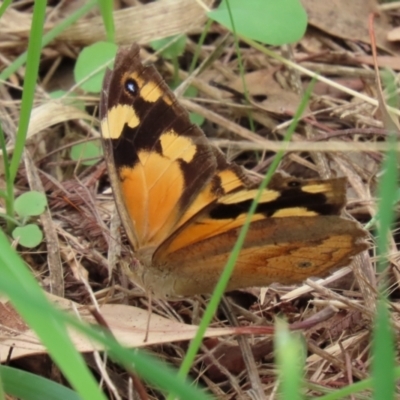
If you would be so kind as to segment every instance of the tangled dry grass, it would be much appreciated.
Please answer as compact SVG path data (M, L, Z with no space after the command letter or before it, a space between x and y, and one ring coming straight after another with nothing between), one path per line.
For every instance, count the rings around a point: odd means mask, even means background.
M331 21L324 2L303 1L310 17L310 26L304 38L295 45L272 49L299 68L285 65L242 42L241 48L252 104L244 104L233 37L219 27L213 26L200 53L200 62L221 46L220 56L200 74L189 76L185 70L206 20L204 13L196 2L168 0L144 5L122 0L115 16L118 45L136 41L145 46L151 39L182 33L189 34L185 54L181 59L180 77L198 89L200 94L196 99L182 98L182 106L207 118L203 128L211 141L222 149L229 159L241 164L259 177L267 170L313 72L321 75L325 80L318 79L306 114L297 128L279 169L301 178L346 176L349 182L346 214L362 223L368 222L376 213L376 185L388 133L382 121L382 109L378 106L376 79L369 41L366 15L378 6L373 1L363 2L364 13L348 10L361 2L338 1L342 13ZM207 299L202 297L169 303L149 298L139 289L134 287L123 272L132 262L132 253L124 237L120 246L120 228L103 160L90 168L70 159L69 152L73 144L98 137L97 96L80 95L86 106L84 111L65 104L50 101L47 95L51 90L71 87L74 60L83 47L105 38L101 17L94 10L43 49L40 76L23 166L18 176L16 191L20 194L29 188L46 192L50 210L40 218L47 239L33 251L18 249L45 289L54 295L81 304L91 304L94 300L108 307L104 312L110 317L117 315L110 328L119 331L118 320L132 318L143 328L130 332L130 344L140 346L147 315L132 307L148 310L174 323L169 332L164 320L152 320L160 327L150 332L147 350L173 365L179 366L193 332L203 312ZM301 329L307 349L305 373L310 394L319 394L325 388L337 388L368 377L370 341L378 285L375 273L373 242L371 238L371 250L357 257L351 268L345 268L322 280L311 280L299 287L289 287L276 284L264 289L242 290L228 295L231 311L220 311L212 323L212 328L224 328L233 324L243 327L272 326L277 315L283 316L294 327ZM249 398L249 388L272 399L276 397L277 383L273 365L272 336L256 333L239 338L232 335L218 336L217 329L205 341L190 375L199 380L218 398ZM26 50L31 14L31 3L20 1L0 22L0 62L4 67ZM0 117L11 149L19 115L21 83L25 74L22 69L0 88ZM387 36L398 21L400 5L396 4L393 8L381 9L382 15L377 27L378 65L393 68L395 76L399 68L399 48L394 40L388 41ZM396 229L390 240L390 304L393 326L398 331L398 257ZM20 356L14 363L59 380L52 374L49 360L43 356ZM48 11L48 29L66 18L80 2L52 2ZM127 376L112 364L107 373L122 398L126 398ZM173 66L154 57L161 72L168 78ZM255 124L255 132L250 129L247 116L250 110ZM99 369L89 353L86 361L95 370ZM148 398L159 398L159 393L148 388ZM235 320L226 321L232 312Z

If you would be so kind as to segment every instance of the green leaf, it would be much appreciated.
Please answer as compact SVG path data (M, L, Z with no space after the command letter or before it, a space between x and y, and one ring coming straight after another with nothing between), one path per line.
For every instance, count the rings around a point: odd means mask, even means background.
M39 192L35 191L30 191L23 194L16 199L14 206L15 210L20 217L25 217L41 215L44 211L47 205L47 200L45 195Z
M152 41L150 45L155 51L159 50L165 47L165 48L160 54L166 59L172 59L178 57L183 54L185 48L186 42L186 35L179 35L179 37L173 36ZM172 43L169 46L168 43Z
M92 141L80 144L72 146L71 151L71 158L75 161L80 161L82 165L90 166L95 164L100 160L96 159L102 157L102 149L99 141Z
M205 118L201 115L196 113L189 113L189 118L191 122L192 123L201 126L204 122Z
M232 15L235 31L238 34L263 43L274 45L279 45L296 42L304 35L307 25L307 15L299 0L249 0L245 1L241 0L228 0ZM227 7L227 0L223 0L217 9L209 12L208 16L230 30L233 30L229 11Z
M43 238L43 233L37 225L33 224L27 224L26 226L20 227L15 228L12 233L13 238L16 240L18 239L20 245L29 248L33 248L39 245Z
M82 81L81 88L87 92L98 93L101 91L106 66L110 66L111 62L115 57L117 50L117 45L105 42L99 42L83 49L79 55L74 70L75 81L78 83Z

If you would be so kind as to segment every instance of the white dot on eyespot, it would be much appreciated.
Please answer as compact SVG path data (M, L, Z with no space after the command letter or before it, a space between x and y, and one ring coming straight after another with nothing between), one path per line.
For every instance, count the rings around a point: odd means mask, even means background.
M135 95L137 91L136 83L132 80L127 80L125 83L125 87L128 92L132 95Z

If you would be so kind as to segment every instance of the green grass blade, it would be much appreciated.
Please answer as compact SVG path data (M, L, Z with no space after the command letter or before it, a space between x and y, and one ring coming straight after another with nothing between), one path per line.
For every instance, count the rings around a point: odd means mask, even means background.
M0 289L10 300L17 311L38 336L73 387L86 399L104 399L80 355L74 348L66 331L65 323L102 345L108 352L111 358L122 365L128 370L137 374L165 391L172 391L182 398L193 398L201 400L210 400L209 396L189 384L176 377L176 372L159 361L141 352L124 348L112 336L107 333L83 323L75 318L54 308L47 300L38 284L25 265L9 244L4 234L0 231Z
M25 144L27 132L28 129L35 91L39 66L41 51L41 41L43 30L47 1L43 1L34 3L32 22L28 45L26 73L25 72L21 105L21 110L15 145L13 156L10 165L10 180L14 182L20 162Z
M5 201L6 209L10 214L4 215L0 212L0 218L4 218L7 222L7 228L10 233L12 229L17 224L14 218L13 206L14 192L14 187L13 183L10 178L9 160L8 155L6 148L5 135L0 123L0 149L2 150L3 160L4 174L6 187L6 191L0 190L0 195Z
M21 370L15 368L4 366L0 366L0 376L3 383L4 390L7 394L26 400L57 400L61 399L66 400L82 400L82 397L72 390L68 388L43 377Z
M388 237L395 214L394 205L398 195L398 187L397 182L398 176L397 155L395 149L396 139L392 136L390 137L388 142L392 144L392 149L388 152L382 167L384 172L378 186L379 200L378 204L379 216L378 220L377 243L378 254L380 255L378 262L378 271L383 272L387 264L385 260L388 248Z
M3 380L3 378L1 374L1 371L0 373L0 400L6 400L6 395L4 386L5 384Z
M371 378L343 387L325 395L318 397L318 400L333 400L346 399L350 396L358 393L366 391L371 389L373 385ZM394 375L396 380L400 379L400 367L396 367L394 370ZM369 395L368 398L372 398Z
M98 0L98 4L102 15L104 27L105 27L107 37L107 41L114 43L115 41L115 28L113 16L113 3L115 3L111 0Z
M285 321L277 320L275 326L274 344L275 356L278 371L279 381L279 391L283 399L289 400L300 400L304 397L301 394L302 375L305 361L305 352L300 339L299 333L291 332L289 330L288 325Z
M394 336L390 320L390 315L388 310L388 306L385 300L381 299L378 303L374 331L372 346L373 359L372 362L372 383L374 395L374 399L378 400L381 399L395 399L395 355Z
M7 295L17 311L29 325L38 335L43 343L47 348L52 357L71 384L84 398L99 399L104 399L104 397L99 389L97 384L88 369L82 357L75 349L67 332L64 322L50 317L50 313L51 307L43 292L32 275L9 244L4 234L0 230L0 273L2 277L0 289ZM34 300L27 300L25 295L16 295L19 289L34 297ZM37 302L39 306L38 309L32 308L33 303Z
M382 167L383 174L378 183L378 199L377 238L376 237L378 258L377 271L381 273L381 278L379 290L379 297L373 333L372 348L372 380L374 399L395 399L395 357L396 353L394 341L394 334L386 296L388 283L387 270L387 253L389 249L389 236L395 216L395 203L398 197L398 160L395 148L397 143L396 132L391 132L388 138L388 142L391 146L385 157ZM393 107L397 107L397 88L391 74L382 73L382 77L388 94L388 103ZM397 130L389 115L383 120L388 130Z
M10 185L13 185L19 166L25 144L26 138L34 96L41 52L41 41L44 23L47 1L36 2L34 6L31 29L28 46L28 60L23 87L21 106L21 110L17 132L15 140L15 146L12 158L9 167L9 174L7 182L7 194L6 205L7 213L10 217L14 215L14 197L13 190L10 191ZM10 230L14 227L7 222L8 229Z
M196 47L188 72L189 75L191 75L195 68L200 54L201 48L204 42L213 22L210 18L206 23L204 28L198 41Z
M3 1L3 2L0 7L0 18L1 18L10 4L11 4L12 0L7 0Z

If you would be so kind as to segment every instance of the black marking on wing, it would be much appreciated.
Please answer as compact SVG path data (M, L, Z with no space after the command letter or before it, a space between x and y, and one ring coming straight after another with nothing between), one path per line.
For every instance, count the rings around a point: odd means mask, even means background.
M327 197L322 193L309 193L302 191L300 187L293 187L283 191L278 198L272 201L260 203L257 206L256 213L265 215L267 217L271 217L279 210L297 207L302 207L310 211L313 211L320 215L336 215L339 211L337 205L327 203ZM248 212L252 201L251 199L233 204L229 204L217 203L215 207L210 212L210 217L214 219L235 219L240 215Z

